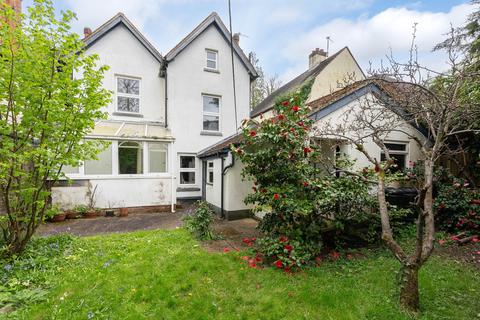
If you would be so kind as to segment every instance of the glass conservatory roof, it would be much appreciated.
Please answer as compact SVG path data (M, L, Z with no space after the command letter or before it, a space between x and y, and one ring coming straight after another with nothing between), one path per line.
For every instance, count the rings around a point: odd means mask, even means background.
M174 140L169 129L165 128L162 123L148 122L141 123L120 121L111 121L103 120L96 123L94 130L88 134L88 138L132 138L154 140Z

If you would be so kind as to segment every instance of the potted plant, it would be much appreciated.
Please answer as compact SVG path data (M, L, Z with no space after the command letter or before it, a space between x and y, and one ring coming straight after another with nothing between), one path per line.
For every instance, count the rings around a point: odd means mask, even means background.
M68 210L64 210L65 216L66 214L66 219L76 219L78 215L78 213L74 210L76 209L66 209Z
M119 209L119 213L118 216L121 217L127 217L128 215L128 209L127 207L123 207Z
M76 211L77 217L79 216L84 217L86 213L88 210L87 206L83 205L77 205L74 209L75 213Z
M48 216L50 216L51 217L51 221L54 222L60 222L65 220L66 218L66 213L60 211L60 208L57 206L59 205L54 205L49 209Z

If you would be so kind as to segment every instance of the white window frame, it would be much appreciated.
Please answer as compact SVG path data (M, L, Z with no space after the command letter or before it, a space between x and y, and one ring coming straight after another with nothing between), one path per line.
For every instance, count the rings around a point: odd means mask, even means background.
M145 157L145 153L144 155L144 159L145 158L147 158L147 163L146 161L148 171L147 169L146 173L154 175L159 174L165 174L169 172L169 156L168 158L169 152L169 144L165 142L159 142L147 142L145 143L145 147L147 150L147 156ZM152 150L155 152L165 153L166 165L166 171L164 172L151 172L150 167L150 144L155 144L157 143L162 143L166 144L166 150Z
M198 171L198 160L195 154L179 154L178 157L178 171L179 173L178 178L178 182L179 186L185 187L192 186L197 186L199 176L197 171ZM194 174L194 178L195 182L193 184L189 184L181 183L181 173L184 172L193 172ZM184 157L193 157L194 159L194 168L182 168L181 165L181 158Z
M206 180L207 184L213 185L215 179L214 178L214 162L212 161L208 161L207 164L207 178ZM210 174L211 172L212 176Z
M212 94L208 94L202 93L201 97L202 111L202 117L201 121L202 121L201 125L202 131L206 132L217 133L221 133L222 131L221 122L222 124L221 118L222 98L221 96ZM206 111L204 111L204 97L218 98L219 103L218 113ZM219 121L218 130L210 130L204 129L204 116L218 116Z
M132 114L137 115L141 114L141 107L142 103L141 98L141 91L142 87L141 82L141 78L137 77L128 76L120 75L115 75L115 86L116 90L115 103L115 108L116 112L128 114ZM119 92L118 87L118 79L120 78L125 79L134 80L138 81L139 85L139 93L138 95L134 94L123 93ZM138 112L134 112L121 110L118 107L118 97L133 98L138 98L139 104L139 108Z
M218 71L218 51L213 49L205 49L206 59L206 64L205 68L209 70L216 71ZM211 61L215 63L215 68L212 68L208 66L208 61ZM211 53L215 55L215 59L209 59L208 56L209 53Z
M403 141L383 141L384 144L392 144L403 145L405 146L405 150L392 150L387 148L390 156L395 155L405 155L405 162L403 167L406 168L407 168L407 164L409 160L409 142ZM380 150L380 155L381 157L383 153L384 155L384 150Z
M147 159L145 157L145 151L146 143L141 141L127 140L121 140L117 141L117 150L116 159L112 159L112 162L117 162L117 174L120 176L139 176L144 175L146 171L146 167L145 164ZM120 152L120 144L124 143L126 142L131 142L136 143L140 146L137 148L142 148L141 153L142 151L142 169L140 173L123 173L125 174L120 173L120 156L119 158ZM137 149L136 147L128 146L127 147L123 147L123 148L128 149Z

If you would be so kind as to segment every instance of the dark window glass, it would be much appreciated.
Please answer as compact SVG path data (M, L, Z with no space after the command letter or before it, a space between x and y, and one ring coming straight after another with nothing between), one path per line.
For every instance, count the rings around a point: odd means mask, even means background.
M391 154L390 157L395 160L396 167L394 168L391 167L390 170L392 172L404 171L405 169L406 155L404 154ZM382 153L381 156L381 161L386 161L386 157L384 153Z
M193 156L181 156L180 159L180 168L195 168L195 157Z
M134 142L121 142L118 149L119 169L119 174L139 174L143 173L143 151L140 143Z
M406 151L406 144L389 143L385 143L385 147L390 150L395 151Z
M219 116L215 116L205 115L203 117L203 130L214 131L219 131Z
M180 184L195 184L195 172L180 172Z

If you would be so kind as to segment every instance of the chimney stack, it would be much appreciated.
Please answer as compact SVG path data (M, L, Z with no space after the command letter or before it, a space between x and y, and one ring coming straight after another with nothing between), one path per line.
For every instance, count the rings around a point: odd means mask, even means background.
M234 43L238 44L236 45L239 46L240 38L240 33L234 33L233 35L233 39Z
M86 38L92 34L92 31L89 27L85 27L84 30L84 37Z
M323 49L315 48L317 49L313 50L309 56L309 69L310 69L316 66L327 58L327 54Z
M12 7L17 13L21 13L22 11L22 0L6 0L6 4Z

